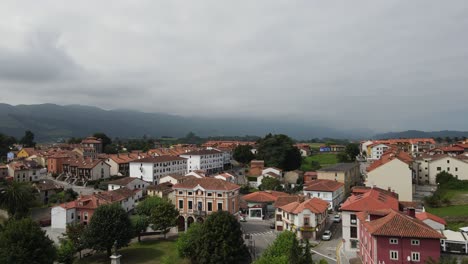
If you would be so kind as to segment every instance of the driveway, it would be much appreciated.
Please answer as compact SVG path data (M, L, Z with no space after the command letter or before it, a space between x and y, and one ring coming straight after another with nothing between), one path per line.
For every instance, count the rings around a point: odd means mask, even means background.
M313 257L314 261L318 261L322 258L326 260L330 263L336 263L336 251L338 245L342 239L342 227L341 223L335 223L332 221L333 214L330 215L330 225L328 228L332 233L332 239L328 241L320 241L319 245L311 249L314 254Z

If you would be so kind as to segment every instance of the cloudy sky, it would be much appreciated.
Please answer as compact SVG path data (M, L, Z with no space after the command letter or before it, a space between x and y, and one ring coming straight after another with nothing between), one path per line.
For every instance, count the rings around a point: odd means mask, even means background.
M218 1L62 1L39 1L1 0L0 8L0 102L12 104L52 103L93 105L107 109L125 108L151 112L164 112L186 116L284 118L306 122L322 121L339 127L371 129L375 131L414 129L436 130L443 129L468 129L468 103L468 1L464 0L338 1Z

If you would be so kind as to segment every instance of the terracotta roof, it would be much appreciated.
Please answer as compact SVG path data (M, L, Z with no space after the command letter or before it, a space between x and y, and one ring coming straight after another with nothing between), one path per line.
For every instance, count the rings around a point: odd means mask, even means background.
M107 182L107 184L112 184L121 186L125 186L130 183L136 180L140 180L138 178L132 177L125 177L123 178Z
M294 214L298 214L302 212L307 209L314 213L319 214L324 212L328 210L329 203L319 198L314 197L314 198L309 199L302 202L303 203L297 202L293 202L289 204L285 205L281 207L280 208L285 211Z
M149 155L145 153L139 153L141 154L135 153L121 153L119 154L113 154L108 157L110 159L111 159L118 164L123 164L128 163L136 159L138 159L139 156L144 158Z
M102 140L98 138L94 137L86 137L88 138L83 139L81 143L84 144L101 144L102 142Z
M293 195L289 196L284 196L278 197L276 201L275 201L273 206L276 208L278 208L291 203L294 202L299 202L301 198L300 196L296 195Z
M166 182L156 185L151 185L146 189L151 190L158 191L163 193L164 194L168 194L172 192L173 192L173 184L169 183L171 182Z
M355 212L363 211L367 211L385 209L391 209L398 210L399 206L398 199L391 195L387 192L384 192L380 189L376 188L372 188L361 194L354 194L349 197L341 206L341 210L346 211L357 211Z
M181 157L173 156L158 156L154 157L148 157L140 159L133 160L132 162L139 163L137 162L146 163L157 163L175 161L185 161L186 159Z
M306 191L320 191L331 192L335 191L344 186L344 184L343 183L332 180L320 179L316 179L318 180L313 180L308 182L306 187L304 187L305 192Z
M252 193L242 196L243 200L250 202L271 203L275 202L279 197L284 196L290 196L292 195L283 192L273 191L259 191L257 192Z
M196 150L188 152L181 154L181 156L184 155L209 155L216 154L220 154L223 152L213 149L206 149L204 150Z
M68 159L63 161L63 164L68 164L69 166L81 168L86 169L91 169L98 165L99 163L103 162L104 164L105 165L110 166L110 165L102 160L98 159L80 158L75 158L73 159Z
M445 225L447 224L445 220L442 218L435 215L431 214L427 212L422 212L420 213L416 213L416 218L422 221L429 219L439 223Z
M209 190L232 191L240 188L240 186L236 184L226 181L219 179L212 178L208 178L204 177L206 178L192 178L185 180L182 182L174 185L173 188L176 189L193 189L198 186L202 187L204 189Z
M387 151L382 155L380 159L373 162L367 169L368 173L369 172L376 169L381 166L395 159L397 159L405 163L410 164L412 163L413 159L408 153L401 151L393 149Z
M33 155L37 153L38 152L34 149L36 148L25 148L21 149L23 150L29 155Z
M375 236L393 236L397 237L420 238L430 238L437 239L444 238L444 236L424 223L422 221L397 211L390 209L377 211L378 215L384 215L376 220L366 221L368 214L370 213L364 212L356 214L369 233Z
M319 174L315 171L309 171L305 172L304 176L316 176Z
M133 196L136 190L133 191L127 188L123 187L116 190L103 192L95 194L95 196L101 199L105 200L109 202L116 202L124 200Z
M270 176L274 178L280 178L280 175L277 174L273 172L270 171L266 173L263 175L267 175Z

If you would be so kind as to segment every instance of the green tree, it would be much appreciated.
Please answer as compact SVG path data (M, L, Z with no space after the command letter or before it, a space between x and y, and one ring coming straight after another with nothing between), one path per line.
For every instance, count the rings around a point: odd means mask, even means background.
M240 228L240 224L234 216L228 212L224 211L218 211L208 216L201 229L201 234L195 244L195 253L190 258L193 263L199 263L214 264L223 263L227 264L242 263L249 263L250 256L246 246L242 237L242 232Z
M180 234L177 240L176 245L178 252L179 256L183 258L189 258L194 255L196 251L195 246L197 241L201 236L202 228L202 224L198 223L193 223L188 229L186 232Z
M49 239L39 225L29 218L24 218L18 220L12 219L7 222L0 232L0 263L32 264L45 264L54 262L56 255L56 250L53 244L53 241Z
M440 143L444 140L440 137L437 137L434 139L437 143Z
M25 147L35 147L36 143L34 141L34 137L35 137L33 132L29 130L27 130L26 132L25 130L25 135L21 138L19 143L23 145Z
M93 136L94 137L98 138L102 140L102 144L103 150L109 145L112 144L112 140L104 133L100 132L96 133L94 133Z
M139 215L150 217L153 209L156 208L157 205L163 202L163 199L159 197L155 196L151 196L153 197L148 197L139 203L136 208L136 213Z
M149 225L149 221L147 216L143 215L138 215L131 219L132 221L132 225L134 229L135 233L138 238L138 242L141 242L141 234L144 233Z
M105 250L110 257L112 248L115 242L117 242L117 248L119 248L127 246L133 236L134 232L128 215L122 207L117 203L109 205L103 205L97 208L94 213L86 230L86 239L90 247L98 251Z
M243 164L248 164L252 160L256 157L255 156L252 152L252 146L248 145L240 145L236 147L233 152L233 159Z
M76 249L74 248L73 243L71 240L67 239L60 239L60 244L57 250L57 261L60 263L68 264L72 264L74 262L75 258Z
M18 218L27 216L29 209L33 206L35 202L35 198L34 193L31 186L28 184L16 182L12 182L2 189L0 193L0 207L7 210L8 214L13 217Z
M261 182L261 184L259 187L260 190L271 190L282 191L283 189L283 187L281 185L280 179L279 181L278 179L271 177L264 177Z
M305 243L302 256L301 259L301 264L306 264L313 263L312 257L311 248L309 241L306 238Z
M10 151L10 147L14 144L16 143L16 139L13 137L5 135L0 133L0 163L1 163L3 159L8 155L6 154Z
M339 152L336 157L337 157L338 162L343 163L351 162L350 161L348 155L344 152Z
M359 145L355 143L350 143L346 145L345 149L345 153L347 154L349 161L355 161L357 156L358 156L360 152L359 147Z
M276 135L268 134L262 139L258 140L258 150L257 157L265 161L266 166L278 167L286 171L289 171L297 169L300 167L302 160L301 154L298 148L294 146L294 141L286 135Z
M106 145L103 150L105 152L103 153L110 154L117 154L119 151L119 149L117 145L113 144L108 144L110 145Z
M166 239L166 235L170 228L175 226L179 215L179 210L173 205L171 201L163 199L163 201L156 205L156 207L151 211L151 215L149 221L152 226L152 230L160 230L164 235L164 239Z
M86 248L87 244L86 235L86 231L85 226L81 223L72 223L67 225L65 235L69 241L73 244L73 248L75 249L75 252L78 252L81 260L81 251Z
M72 137L68 139L67 142L69 144L77 144L81 143L82 139L83 138L78 138Z
M301 260L303 255L302 250L298 243L296 236L293 232L289 231L283 231L275 240L264 252L258 260L253 263L258 264L279 263L290 264L298 264Z

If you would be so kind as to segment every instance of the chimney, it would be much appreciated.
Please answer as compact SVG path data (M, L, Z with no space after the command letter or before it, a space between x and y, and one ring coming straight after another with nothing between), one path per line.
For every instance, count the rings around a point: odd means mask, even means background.
M412 208L407 208L407 215L413 218L415 218L415 208L410 207Z

